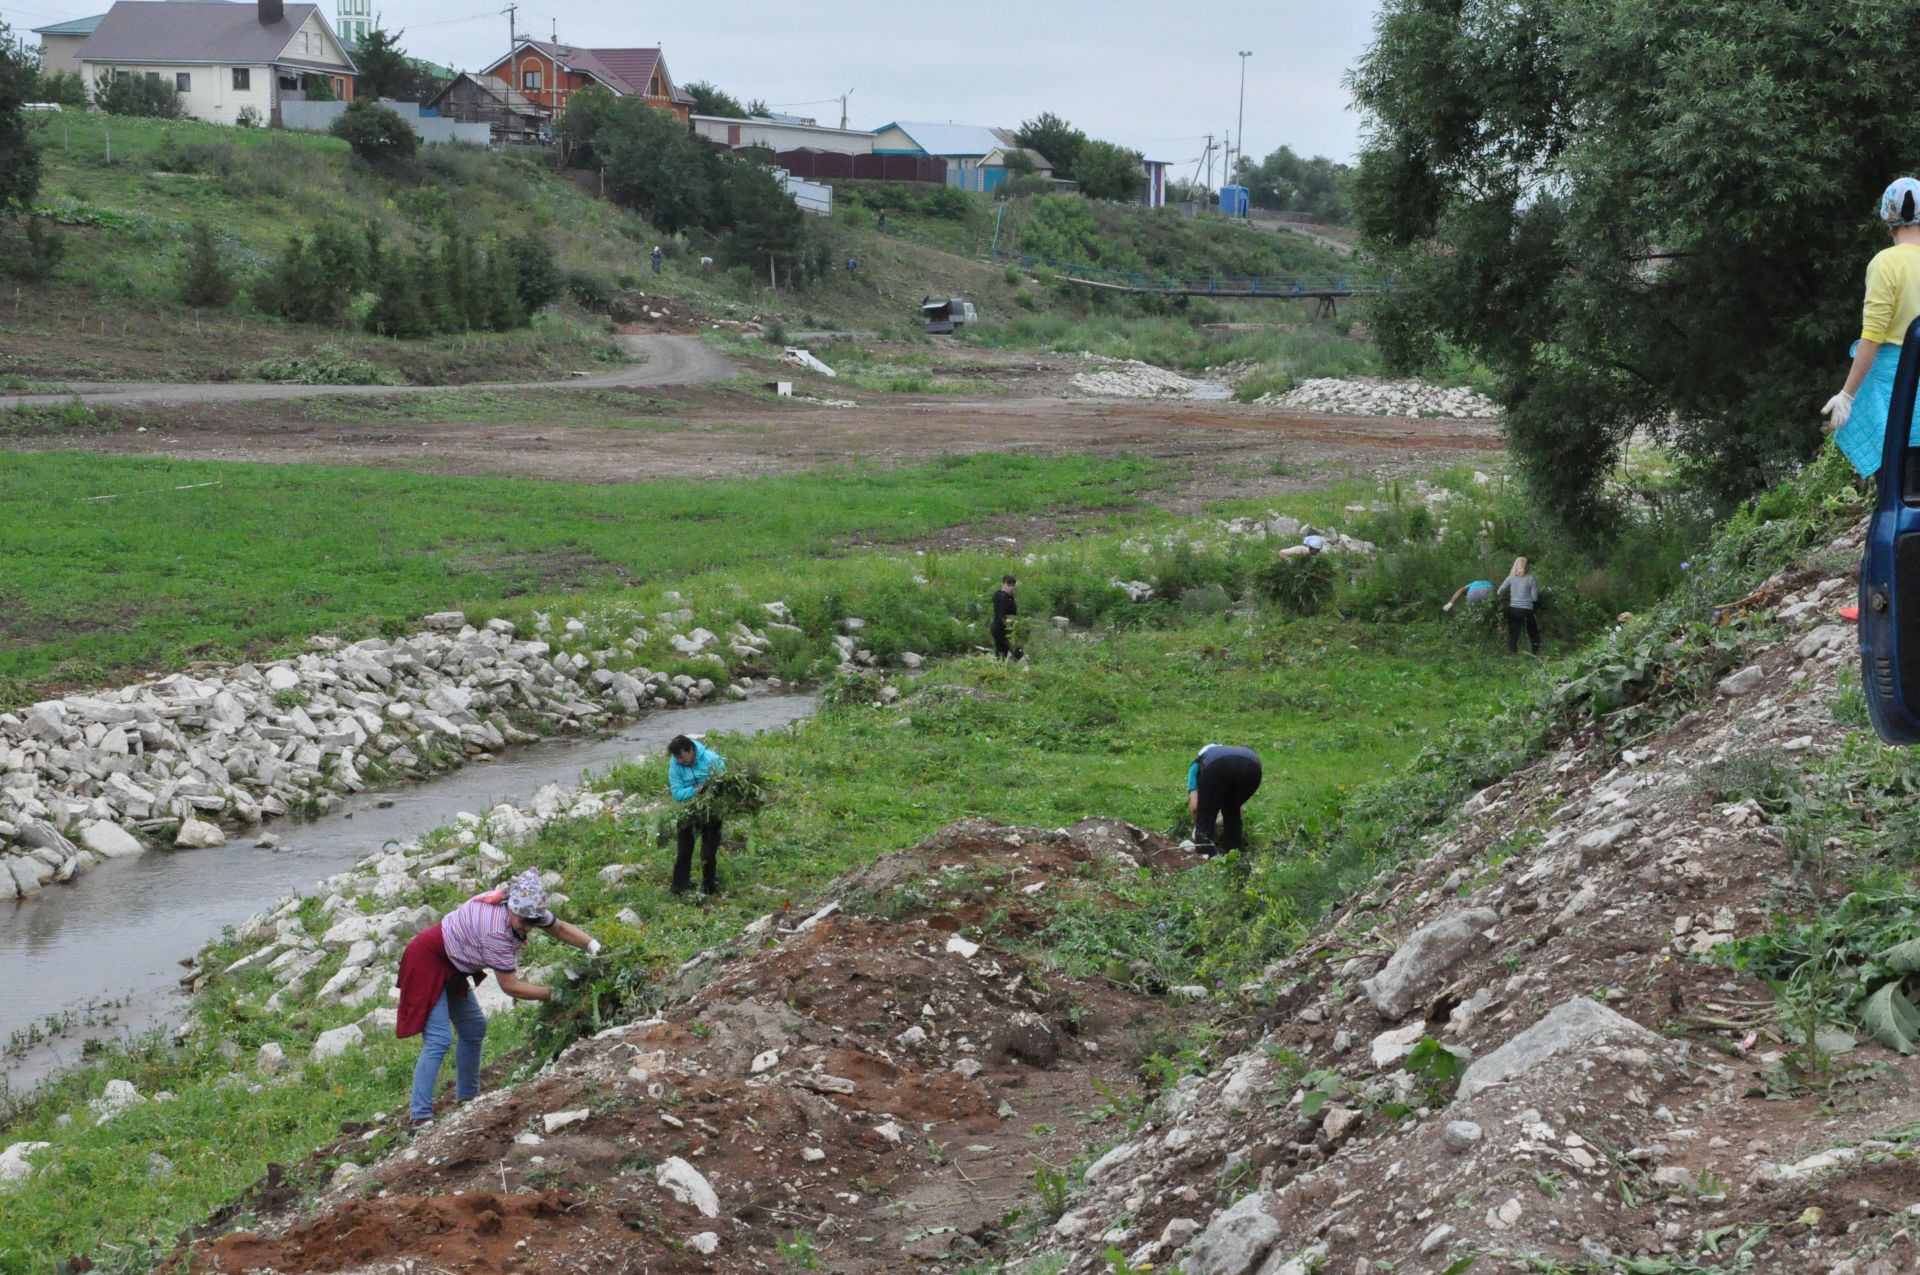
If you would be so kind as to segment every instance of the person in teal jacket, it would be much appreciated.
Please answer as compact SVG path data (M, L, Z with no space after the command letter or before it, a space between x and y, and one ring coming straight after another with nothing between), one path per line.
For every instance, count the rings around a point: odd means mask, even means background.
M689 814L681 817L677 832L677 850L671 889L676 896L690 891L692 855L696 833L701 840L703 892L709 895L717 892L717 858L722 824L717 816L699 817ZM680 803L687 803L704 791L710 779L725 771L725 761L719 754L681 734L669 743L669 785L673 799Z

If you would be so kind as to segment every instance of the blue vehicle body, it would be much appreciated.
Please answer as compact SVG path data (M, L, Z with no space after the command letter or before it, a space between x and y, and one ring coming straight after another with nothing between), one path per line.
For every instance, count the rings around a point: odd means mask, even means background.
M1920 744L1920 454L1908 445L1920 372L1920 319L1916 319L1906 332L1894 382L1881 466L1877 475L1877 499L1869 526L1860 576L1857 630L1861 657L1861 677L1874 730L1886 743L1904 745Z

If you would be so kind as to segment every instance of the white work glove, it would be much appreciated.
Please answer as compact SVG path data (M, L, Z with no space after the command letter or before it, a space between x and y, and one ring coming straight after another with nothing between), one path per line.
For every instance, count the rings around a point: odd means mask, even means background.
M602 951L602 944L597 940L591 938L585 949L586 953L589 957L598 957Z
M1450 602L1443 605L1443 612L1450 612L1453 608L1454 603Z
M557 985L548 989L547 1004L558 1007L564 1003L563 989Z
M1821 413L1828 418L1824 430L1830 434L1845 426L1849 420L1853 403L1853 396L1843 390L1831 397L1822 408Z

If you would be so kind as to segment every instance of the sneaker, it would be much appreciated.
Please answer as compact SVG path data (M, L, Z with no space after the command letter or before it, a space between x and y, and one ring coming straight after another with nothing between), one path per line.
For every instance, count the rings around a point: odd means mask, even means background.
M426 1117L413 1117L410 1122L412 1127L417 1129L432 1125L436 1122L433 1116Z

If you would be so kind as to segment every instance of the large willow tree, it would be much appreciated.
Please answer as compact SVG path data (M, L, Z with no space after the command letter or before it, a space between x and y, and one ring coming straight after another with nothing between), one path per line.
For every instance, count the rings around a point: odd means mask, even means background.
M1533 488L1575 526L1605 523L1604 479L1636 427L1649 426L1677 451L1697 489L1723 502L1752 493L1820 445L1818 407L1842 382L1868 257L1888 241L1871 216L1887 181L1920 168L1920 20L1912 6L1855 0L1386 0L1374 43L1348 80L1371 125L1358 179L1356 218L1396 286L1376 325L1390 358L1410 366L1448 340L1480 357L1502 377L1511 446Z

